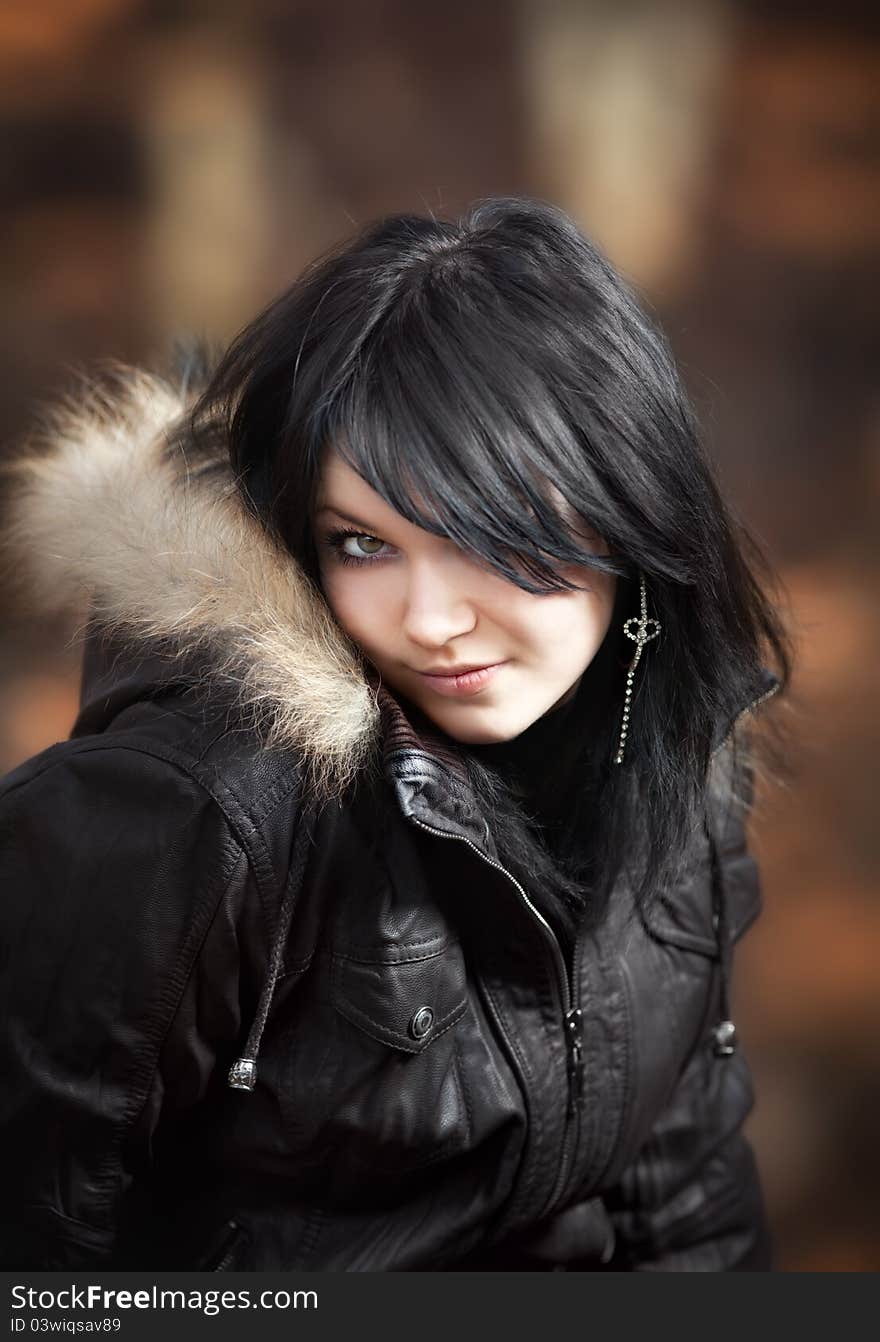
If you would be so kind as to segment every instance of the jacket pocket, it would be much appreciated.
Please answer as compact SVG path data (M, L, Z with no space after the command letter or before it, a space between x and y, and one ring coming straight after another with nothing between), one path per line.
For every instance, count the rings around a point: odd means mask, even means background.
M447 942L438 947L401 948L390 958L370 958L368 951L334 952L331 957L330 998L336 1010L354 1025L379 1042L409 1054L420 1054L460 1019L468 1005L466 967L459 942Z
M708 838L703 836L683 877L669 889L661 892L648 908L640 912L647 931L658 941L713 958L718 956L717 919L712 890L712 870ZM745 845L734 849L718 848L719 871L731 940L736 942L757 918L762 908L762 882L756 861Z
M467 1013L469 1002L465 961L461 945L447 936L415 943L376 947L338 946L317 958L309 1012L304 999L302 1015L284 1039L280 1100L290 1152L316 1171L331 1172L333 1180L358 1186L365 1196L374 1181L386 1194L390 1182L461 1151L470 1140L470 1117L456 1026Z

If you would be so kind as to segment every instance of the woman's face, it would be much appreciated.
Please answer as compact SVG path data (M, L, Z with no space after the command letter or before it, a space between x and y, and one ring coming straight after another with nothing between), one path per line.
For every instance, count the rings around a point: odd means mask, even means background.
M597 652L608 629L615 598L616 578L587 568L564 566L563 575L579 583L579 590L532 595L480 565L451 541L414 526L395 511L330 447L324 457L313 523L323 591L337 622L374 665L390 688L403 694L447 734L462 743L485 744L512 739L574 693L581 676ZM461 667L494 667L491 671L461 679L429 677L426 672L451 672ZM591 536L591 548L598 553L609 553L600 538Z

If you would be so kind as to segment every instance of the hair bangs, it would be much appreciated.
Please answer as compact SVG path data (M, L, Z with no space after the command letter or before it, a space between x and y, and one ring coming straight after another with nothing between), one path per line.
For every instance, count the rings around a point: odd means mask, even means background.
M554 481L566 478L565 464L583 453L551 390L502 329L487 331L485 315L472 322L465 311L454 314L413 299L405 312L395 312L362 351L358 366L325 409L323 431L345 460L386 502L413 524L448 539L511 582L532 593L572 590L578 586L559 571L563 564L619 572L619 565L594 549L598 530Z

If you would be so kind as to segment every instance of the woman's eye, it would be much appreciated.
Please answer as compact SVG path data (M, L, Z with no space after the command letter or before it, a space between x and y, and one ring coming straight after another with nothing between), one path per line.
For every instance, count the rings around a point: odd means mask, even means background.
M373 562L385 544L382 540L372 535L351 530L338 529L329 533L325 538L325 544L333 553L334 557L343 563L360 565Z
M368 556L377 553L377 549L372 547L381 547L384 543L377 538L369 535L364 534L348 538L353 542L355 548L353 552L359 557L363 557L364 553Z

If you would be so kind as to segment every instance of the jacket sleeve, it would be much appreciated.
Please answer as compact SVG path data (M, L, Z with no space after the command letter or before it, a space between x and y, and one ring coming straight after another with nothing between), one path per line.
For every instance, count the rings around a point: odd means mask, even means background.
M0 782L0 1008L2 1012L0 1118L0 1265L6 1268L64 1269L112 1264L119 1229L134 1183L149 1178L159 1055L203 949L213 941L229 969L222 988L203 1004L199 1026L179 1053L174 1091L162 1090L164 1111L196 1102L204 1092L219 1044L237 1039L239 1020L234 908L242 904L250 867L218 804L185 770L153 755L116 745L62 743L19 767Z
M755 1102L750 1069L739 1045L730 1056L716 1056L712 1031L720 1016L719 968L716 964L707 1004L705 1026L669 1100L634 1162L604 1200L618 1239L612 1267L642 1271L772 1271L771 1240L762 1189L754 1155L742 1127ZM761 887L757 865L747 846L746 822L753 798L753 771L747 757L726 750L717 761L709 811L723 894L733 915L730 926L731 942L740 937L761 907Z

